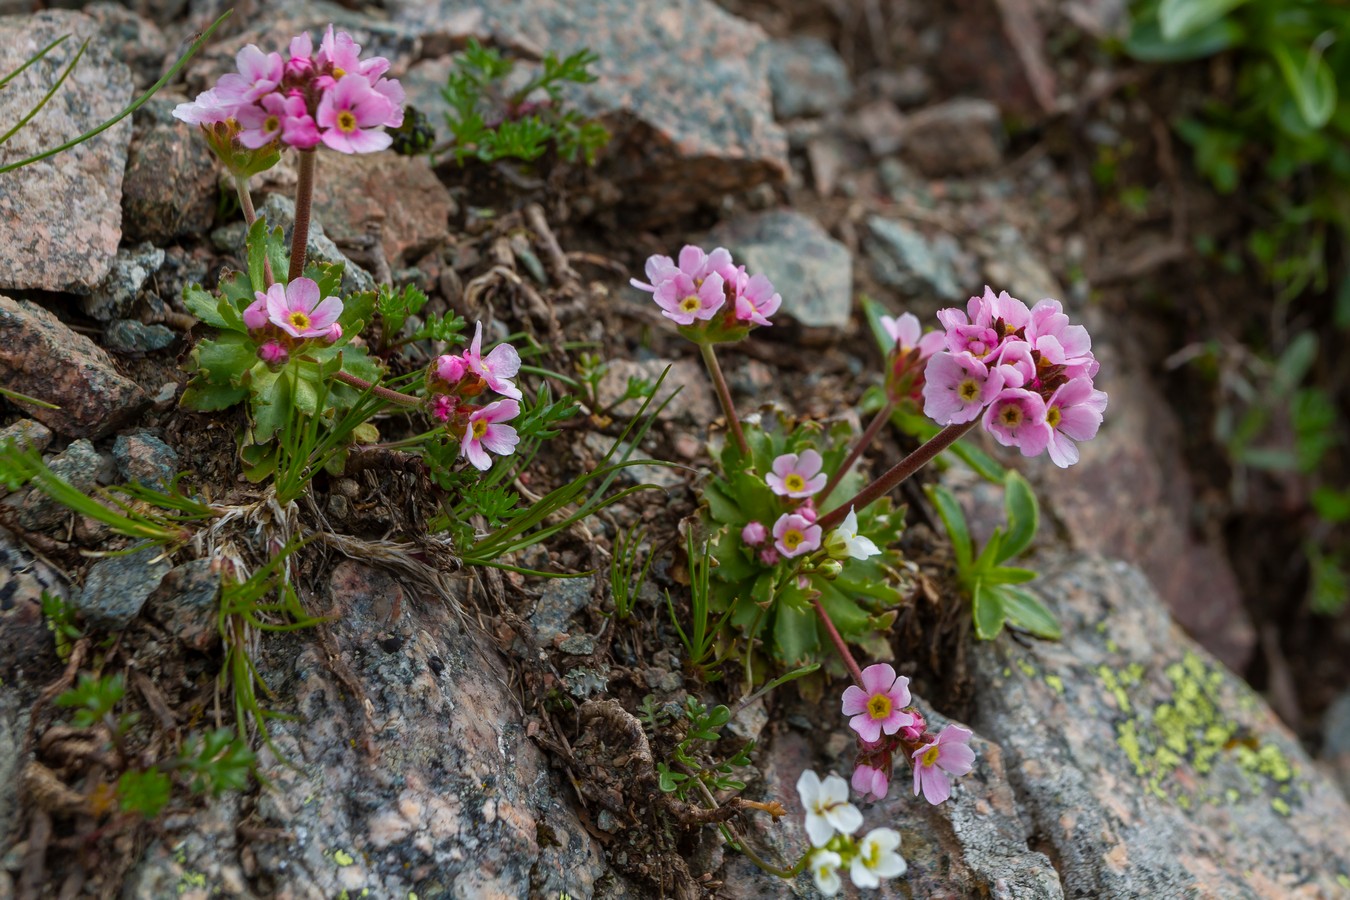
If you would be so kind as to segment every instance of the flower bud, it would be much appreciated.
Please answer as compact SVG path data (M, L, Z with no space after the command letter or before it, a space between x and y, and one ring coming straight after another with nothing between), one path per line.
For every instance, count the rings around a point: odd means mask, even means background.
M757 521L751 521L744 526L741 533L742 541L747 545L753 547L757 547L764 543L768 535L768 531L764 525Z
M257 352L257 357L271 368L277 368L285 364L289 357L289 351L281 342L274 340L269 340L260 345Z
M443 395L436 395L432 401L430 410L433 416L443 423L448 421L451 417L456 409L457 403L456 399L450 396L441 394Z
M841 562L835 559L825 559L817 568L817 572L825 578L831 580L838 578L842 571L843 566Z
M329 327L326 333L322 338L327 344L333 344L342 338L343 331L341 325L334 321Z
M434 362L436 376L447 385L453 386L461 380L467 370L467 362L460 356L442 355Z
M763 549L759 552L759 556L761 563L767 566L775 566L779 561L779 554L775 548L771 546Z
M250 332L257 331L265 327L269 320L265 294L257 292L258 298L245 309L242 316L244 324Z

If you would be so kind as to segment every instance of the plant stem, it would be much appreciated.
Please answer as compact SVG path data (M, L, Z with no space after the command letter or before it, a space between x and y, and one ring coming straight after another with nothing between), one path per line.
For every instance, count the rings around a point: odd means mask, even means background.
M247 176L240 175L235 177L235 186L247 226L251 229L257 218L256 213L249 188ZM263 260L265 284L265 288L269 288L275 281L270 262L270 256L264 252Z
M817 503L823 504L837 485L842 480L889 419L895 408L895 402L889 400L871 421L845 460L832 476L817 499Z
M313 149L299 151L299 166L288 283L295 280L303 275L305 262L311 211L315 169L317 154Z
M825 609L820 601L820 595L817 591L812 598L813 605L831 639L849 671L851 676L859 687L863 687L863 680L861 670Z
M742 454L748 457L750 452L734 407L728 386L716 357L712 343L700 343L700 350L703 360L713 382L721 405L736 443Z
M420 398L377 385L343 371L338 371L333 377L337 380L363 391L369 390L376 396L398 405L412 408L421 406L422 402Z
M861 509L888 493L954 443L977 424L978 419L967 423L949 425L847 501L819 518L818 523L824 532L839 524L851 508Z

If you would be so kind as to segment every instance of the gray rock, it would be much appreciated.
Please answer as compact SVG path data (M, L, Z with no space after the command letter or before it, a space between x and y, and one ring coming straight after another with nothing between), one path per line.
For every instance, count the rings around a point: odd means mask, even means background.
M578 656L584 656L592 654L595 649L595 639L591 635L577 634L568 637L558 643L558 650L566 654Z
M19 448L30 448L40 453L45 452L52 439L52 432L47 427L32 419L21 419L5 427L0 429L0 447L10 440L14 440Z
M619 471L618 481L628 484L651 484L668 489L684 485L687 472L681 469L663 465L631 465ZM601 459L615 443L614 438L595 432L590 432L583 438L582 443L590 453L593 459ZM634 450L627 442L619 442L613 458L615 461L626 456L628 461L657 460L638 450Z
M984 260L984 269L988 283L1024 300L1030 306L1042 298L1063 298L1065 293L1039 253L1029 246L1021 231L1012 225L1006 223L994 229L977 243Z
M212 559L197 559L176 567L165 575L146 602L145 613L186 646L200 652L208 652L220 642L218 614L221 580L218 568Z
M11 532L0 527L0 683L7 687L19 682L40 681L44 669L56 663L53 635L46 625L42 611L43 593L65 600L70 590L60 575L40 559L33 556ZM9 691L0 690L0 697L4 697ZM0 822L10 821L0 814ZM0 776L0 787L7 782Z
M718 201L722 194L785 178L788 170L784 131L773 121L768 76L767 38L759 27L729 14L709 0L599 0L583 3L548 0L504 0L489 5L470 0L392 0L387 5L394 23L420 35L428 47L458 45L470 34L536 58L546 50L564 56L586 47L598 54L595 84L566 87L564 99L585 115L599 116L615 135L602 161L602 172L621 189L626 208L645 221L667 220ZM407 81L411 102L431 111L443 103L434 91L443 85L447 63L433 59L412 68ZM419 78L419 69L434 65L435 71Z
M161 244L202 233L212 224L220 197L218 185L222 169L197 129L171 117L171 109L186 97L155 97L140 112L154 123L143 128L131 142L122 198L125 231L129 240L143 240Z
M147 89L162 76L170 50L163 32L143 13L139 15L123 4L110 2L95 2L83 6L82 11L99 23L100 34L105 38L116 57L132 69L137 92ZM168 18L158 18L162 22L170 22Z
M307 257L334 263L339 262L344 266L341 287L344 294L360 291L375 290L377 285L371 274L351 261L325 234L320 222L311 218L307 247ZM269 194L258 211L259 217L265 217L269 228L282 227L288 247L295 214L294 201L279 194ZM213 243L220 249L238 254L245 252L247 229L241 221L215 230L211 236Z
M809 328L842 329L848 324L852 307L852 257L845 246L832 238L814 219L790 210L772 210L741 216L717 226L708 236L708 244L726 246L749 272L765 274L784 298L780 313Z
M143 243L137 247L120 249L113 261L107 276L91 293L80 300L81 309L86 315L104 322L127 316L133 309L140 293L145 284L164 262L165 252L149 243Z
M852 85L845 63L828 43L816 37L802 36L771 42L768 53L768 75L772 92L775 113L780 120L807 116L819 116L841 110L852 97Z
M922 109L909 116L904 135L904 154L920 171L929 176L962 175L989 169L1000 164L1005 139L998 107L986 100L958 98Z
M880 282L910 296L927 297L933 295L957 303L961 290L956 280L954 259L959 250L949 236L930 239L905 223L879 216L872 216L867 219L868 231L864 244L872 263L874 274Z
M297 717L270 721L273 747L260 749L261 775L269 785L246 810L234 799L209 800L201 813L164 827L125 887L123 897L158 898L189 873L213 885L266 883L269 897L354 897L524 897L593 896L606 870L600 849L576 816L563 783L524 731L506 667L494 651L475 645L451 607L463 599L459 584L451 597L410 597L402 606L399 629L410 636L396 654L376 650L378 637L388 632L392 601L405 590L386 573L345 561L332 572L323 606L333 612L331 639L353 680L338 682L325 658L327 651L309 635L264 641L255 659L269 684L288 686L275 698L274 711ZM237 834L245 820L258 826L244 842ZM238 879L246 863L249 881Z
M47 310L31 302L0 296L0 382L7 388L59 407L52 409L11 401L59 434L100 437L135 417L149 402L141 388L118 372L109 356L90 339L73 331Z
M612 361L597 388L598 399L605 408L624 395L630 378L640 378L653 385L669 365L670 370L648 410L650 412L673 391L679 388L679 392L658 415L659 421L704 425L718 416L719 410L707 376L700 363L690 359L676 360L648 360L640 361L617 359ZM636 415L642 404L641 400L629 399L609 410L611 415L626 418Z
M104 344L112 351L128 355L141 355L168 347L178 338L177 334L166 326L158 324L147 325L135 319L119 319L109 324L104 333Z
M906 118L890 100L880 99L867 104L858 110L849 127L855 136L864 141L873 156L879 158L888 156L900 149L905 140L908 124Z
M94 138L46 160L0 178L0 288L35 289L84 293L98 285L107 273L121 238L121 188L132 124L127 119ZM63 33L71 36L0 91L0 122L17 123L58 78L86 38L92 38L84 57L49 103L0 149L0 163L15 162L59 145L109 120L131 102L132 78L129 69L117 60L94 20L79 13L53 10L30 15L0 18L0 72L12 72Z
M1041 561L1042 577L1029 585L1057 615L1066 635L1061 642L999 640L978 645L972 655L976 729L1002 746L1011 783L1033 830L1055 859L1067 895L1092 897L1185 896L1243 897L1343 895L1350 872L1350 806L1258 695L1184 636L1138 569L1090 555Z
M95 628L106 631L118 631L126 628L139 613L149 597L157 588L162 578L170 571L171 565L157 545L147 545L126 554L107 557L95 563L88 572L83 588L75 598L75 605L85 620Z
M539 643L544 646L550 646L558 636L569 632L569 620L592 602L595 582L593 577L588 576L582 578L550 579L543 587L535 608L529 619Z
M88 440L81 439L72 442L64 451L46 462L51 471L78 489L87 492L96 485L103 460ZM18 524L25 529L42 530L51 527L64 519L70 512L68 508L41 491L30 487L26 493L7 498L5 502L18 501L16 512Z
M131 434L117 436L112 451L120 478L125 482L133 482L159 489L168 488L178 471L179 458L175 450L156 436L147 432L136 432Z
M1328 767L1338 782L1343 793L1350 799L1350 690L1346 690L1337 698L1327 710L1323 722L1323 743L1319 757Z

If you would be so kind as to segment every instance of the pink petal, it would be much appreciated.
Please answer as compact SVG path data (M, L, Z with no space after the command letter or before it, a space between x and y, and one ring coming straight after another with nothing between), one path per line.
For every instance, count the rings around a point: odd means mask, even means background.
M850 685L845 689L842 699L842 713L846 716L852 716L865 713L869 695L856 685Z
M325 299L315 307L311 316L312 329L317 330L326 329L336 322L343 312L343 301L334 295Z
M924 769L924 775L922 781L922 788L925 799L932 805L939 805L947 800L951 793L951 786L948 777L942 772L935 768Z
M511 455L519 441L516 430L513 426L497 424L489 427L482 439L482 443L490 450L499 455Z
M893 666L887 663L870 665L862 672L863 686L869 696L888 693L896 680L896 674Z
M308 278L300 277L289 283L286 289L286 295L290 310L301 310L312 316L314 310L320 300L320 291L316 282Z

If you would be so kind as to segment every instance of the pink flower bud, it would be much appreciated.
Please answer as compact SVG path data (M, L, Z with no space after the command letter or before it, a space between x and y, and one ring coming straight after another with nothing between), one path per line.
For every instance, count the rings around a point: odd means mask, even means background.
M436 376L442 381L449 385L453 385L459 382L463 377L468 368L467 362L460 356L442 355L435 362Z
M915 709L907 710L914 720L910 725L902 726L899 733L903 740L914 742L922 740L926 731L926 723L922 715Z
M448 421L454 412L458 402L452 397L445 395L437 395L432 402L431 409L431 414L443 423Z
M256 292L257 299L244 310L242 317L246 328L251 332L259 330L266 326L269 320L266 298L266 293Z
M335 343L342 338L343 330L339 323L334 322L329 328L327 332L322 339L329 344Z
M765 526L761 523L757 521L751 521L742 528L741 536L744 543L749 546L756 547L760 546L767 538L768 532Z
M269 340L258 347L257 357L270 366L280 366L286 363L289 357L289 352L283 344L275 340Z
M809 523L815 523L818 517L818 512L814 507L812 501L808 498L802 505L797 508L796 513Z
M761 563L767 566L775 566L779 561L779 555L777 551L774 547L766 547L760 551L759 556Z

